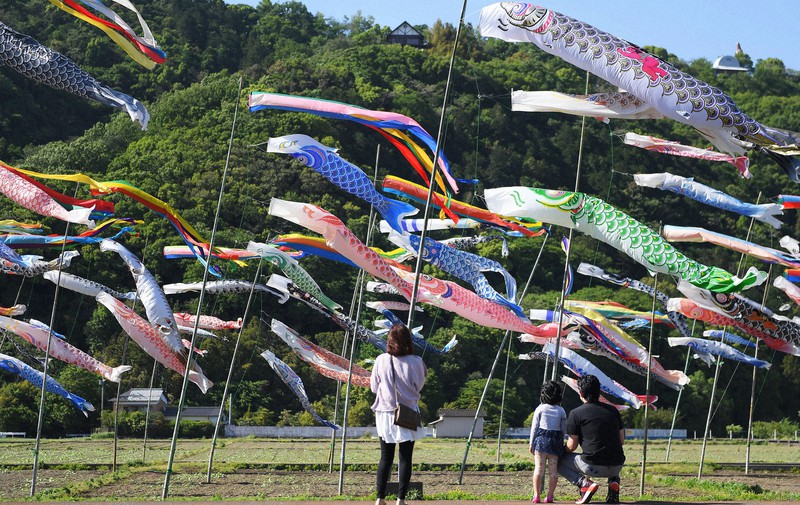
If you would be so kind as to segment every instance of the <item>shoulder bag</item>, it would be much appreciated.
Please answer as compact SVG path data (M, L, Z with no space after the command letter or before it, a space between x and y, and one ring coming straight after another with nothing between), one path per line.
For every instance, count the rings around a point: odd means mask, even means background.
M407 429L414 431L422 424L421 415L418 411L399 402L397 389L395 369L393 363L393 356L390 355L390 361L392 369L393 384L395 400L394 424Z

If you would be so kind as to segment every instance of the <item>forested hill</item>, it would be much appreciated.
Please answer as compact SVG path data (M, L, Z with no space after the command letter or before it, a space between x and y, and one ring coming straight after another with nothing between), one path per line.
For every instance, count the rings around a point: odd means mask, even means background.
M432 19L423 30L429 45L424 49L385 43L390 29L358 16L342 21L313 16L300 2L263 2L256 8L217 1L135 0L168 58L166 63L149 72L132 61L100 31L71 17L44 0L21 0L0 5L0 21L67 56L103 83L144 101L152 117L144 133L124 113L36 84L5 68L0 69L0 160L39 172L87 173L97 180L124 180L169 203L207 239L211 233L234 115L238 111L216 243L233 248L302 229L266 214L271 197L315 203L341 218L359 237L366 237L369 207L286 155L267 154L261 144L271 137L301 132L339 150L339 155L370 173L380 144L379 179L390 173L420 183L409 164L379 135L364 126L297 113L246 110L249 91L268 91L316 97L409 115L436 136L455 28ZM532 46L479 38L475 27L466 27L458 47L443 146L456 177L481 180L477 187L464 186L456 198L482 207L482 189L516 184L571 191L582 144L580 190L606 200L655 229L664 224L697 226L744 238L751 220L704 206L673 194L634 186L631 173L669 172L690 177L749 202L765 202L800 190L767 156L751 154L752 180L740 179L731 165L650 153L623 144L619 136L630 130L701 147L709 145L689 127L670 121L587 121L583 135L579 117L510 112L511 89L584 93L586 74ZM273 316L333 352L341 352L343 333L326 318L291 300L282 305L267 294L255 298L233 380L233 416L239 424L313 424L311 418L258 354L268 348L302 376L306 391L322 416L332 416L336 385L299 360L268 328ZM431 372L422 398L428 421L440 407L476 407L503 334L429 307L416 320L428 341L439 348L457 334L460 344L447 356L424 355ZM681 69L726 91L747 114L770 126L800 132L800 78L775 59L742 62L753 70L734 74L715 73L707 59L686 62L666 49L647 47ZM114 194L118 216L144 219L134 234L121 239L163 283L200 281L204 270L196 261L164 259L162 247L182 243L171 224L130 199ZM90 298L61 294L54 327L73 344L113 366L121 363L126 338L109 312ZM800 365L798 358L762 350L760 356L774 363L768 372L758 372L757 420L797 422L800 409ZM534 346L513 341L505 398L504 426L521 426L537 403L543 363L515 359ZM752 375L749 368L730 362L720 371L724 394L711 427L716 434L733 424L746 425ZM4 372L0 377L0 431L29 431L36 421L37 392ZM522 306L528 308L553 308L559 299L564 257L555 240L548 240ZM0 305L27 304L25 317L49 322L55 289L47 280L2 276ZM84 245L69 271L122 291L133 289L132 278L117 256ZM614 249L576 232L572 253L572 265L585 261L652 284L646 269ZM698 361L689 363L692 380L681 400L679 427L703 430L714 371ZM219 405L236 334L226 331L229 341L206 339L199 345L209 351L201 366L217 385L205 396L190 384L190 404ZM501 257L502 241L482 243L476 251L503 264L523 288L544 238L508 238L509 256ZM349 308L357 270L312 256L301 261L329 297ZM571 299L612 300L647 311L653 303L645 295L577 276ZM50 434L85 432L101 423L96 412L86 421L71 405L52 398L47 427ZM101 393L96 376L56 362L54 375L72 391L99 405ZM740 255L705 244L679 244L678 249L700 262L737 272ZM776 248L781 235L800 236L796 211L785 211L782 231L756 222L750 240ZM203 312L232 321L243 315L247 296L207 295ZM135 368L125 375L123 389L148 386L153 360L131 344L124 357ZM667 369L683 369L687 351L666 345L674 331L658 326L653 352ZM64 223L33 215L4 198L0 203L3 218L43 222L50 233L64 234ZM591 358L605 373L643 395L646 380L607 360ZM659 409L649 420L657 426L669 425L677 393L655 382ZM370 424L372 393L355 387L350 423ZM499 367L486 402L490 432L498 423L504 366ZM220 264L226 279L253 280L258 265ZM155 380L177 401L181 377L159 371ZM176 311L195 312L198 297L189 294L170 297ZM782 292L768 288L765 305L776 309L789 301ZM65 194L89 197L87 187L46 182ZM678 297L672 280L659 276L659 289ZM361 343L359 363L376 356L379 351ZM593 77L588 81L591 93L614 89ZM370 328L379 315L363 308L360 321ZM8 336L0 350L32 362L12 346ZM626 412L626 423L638 427L642 412ZM743 293L761 302L764 286ZM640 329L629 333L646 344L649 331ZM387 249L395 247L379 236L375 245ZM576 397L568 392L565 407L575 405ZM30 252L51 259L56 251ZM444 273L426 266L426 272L445 277ZM783 315L797 314L794 304ZM757 264L748 258L741 269ZM554 229L553 239L566 231Z

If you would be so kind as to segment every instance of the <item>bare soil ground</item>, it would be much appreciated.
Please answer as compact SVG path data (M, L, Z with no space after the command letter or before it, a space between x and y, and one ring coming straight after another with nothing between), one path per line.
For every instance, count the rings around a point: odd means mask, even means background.
M206 484L205 471L176 471L171 479L169 496L174 500L225 500L238 499L263 501L308 499L322 500L338 496L338 472L258 470L249 469L226 473L214 473L210 484ZM156 500L160 499L164 476L163 470L141 469L123 473L117 480L111 479L108 471L54 470L47 469L39 471L37 489L40 501L49 499L46 490L71 486L70 499L107 501ZM423 483L424 497L434 497L438 499L467 500L481 498L478 502L485 503L487 499L498 498L504 500L530 500L531 473L527 471L482 472L471 471L464 474L462 485L458 484L459 471L417 471L412 479ZM756 472L745 476L743 472L726 470L703 476L705 481L729 483L735 482L775 492L794 492L800 488L800 475L796 472ZM26 500L29 494L31 470L1 470L0 475L0 500L7 501ZM666 484L657 479L647 479L644 490L649 498L666 502L686 502L698 500L696 492L677 486ZM374 491L374 472L349 471L344 474L343 485L344 496L366 498ZM626 475L623 479L622 501L632 502L639 498L639 483L637 478ZM575 491L571 485L562 480L556 494L560 501L568 503L574 500ZM97 479L105 474L105 484L79 485L91 479ZM678 475L679 478L693 479L696 475ZM599 495L605 495L602 487Z

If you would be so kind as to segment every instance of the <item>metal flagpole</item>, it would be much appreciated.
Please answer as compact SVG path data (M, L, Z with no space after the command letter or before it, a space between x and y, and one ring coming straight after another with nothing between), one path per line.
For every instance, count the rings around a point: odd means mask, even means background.
M745 474L749 475L751 441L752 437L752 428L754 413L756 382L758 367L753 366L750 405L749 409L748 424L746 447ZM769 281L772 270L772 264L771 264L768 271L768 275L762 300L762 306L765 306L767 296L769 288ZM755 338L754 360L758 358L759 343L759 339Z
M718 356L716 362L715 374L710 399L706 425L704 431L698 474L698 479L702 479L702 474L707 443L708 434L713 411L712 410L714 397L716 389L722 359ZM745 258L745 253L742 253L737 270L736 276L738 277L741 273ZM751 218L751 220L745 240L749 241L754 224L756 218ZM762 194L760 191L755 205L759 204ZM723 328L723 334L727 331L728 327L727 326Z
M365 270L359 269L349 311L349 318L352 322L355 309L360 305L360 299L357 304L357 299L360 295L362 287L366 274ZM328 460L329 470L332 474L333 468L336 435L336 430L332 428ZM336 392L336 396L333 420L335 425L338 414L341 391L341 383L337 381ZM376 147L376 154L374 170L373 183L374 186L377 181L379 167L380 147L380 143ZM374 208L371 207L368 221L369 225L366 238L368 247L371 239L371 228L374 222ZM348 341L351 335L350 329L346 329L341 352L342 357L346 355ZM352 338L356 338L357 325L353 330Z
M563 330L564 310L564 304L568 280L569 264L571 255L571 251L573 236L573 228L570 228L568 234L568 246L565 255L565 263L563 280L558 311L559 315L558 330L557 338L555 340L555 345L553 365L551 380L556 380L558 375L558 369L560 353L560 344L561 334ZM582 115L581 124L581 131L579 145L579 149L576 172L574 191L578 193L581 172L583 148L584 142L585 126L586 118ZM585 84L585 94L588 94L590 73L587 70Z
M412 291L407 327L412 329L416 302L418 296L419 280L421 273L423 257L423 251L427 234L427 226L429 218L429 213L434 191L435 183L438 172L439 153L444 132L444 124L449 96L455 57L467 5L467 0L463 2L450 59L443 102L432 165L427 197L423 215L423 225L421 233L415 268L415 276Z
M683 389L683 386L679 391L678 396L674 410L673 417L669 434L665 458L666 463L669 459L674 430ZM688 371L688 366L692 352L692 348L688 348L684 370L684 375L686 375ZM696 320L693 320L692 324L691 335L694 336L694 332Z
M644 488L647 457L648 433L648 415L650 399L651 377L651 372L653 356L652 353L655 320L656 296L658 284L658 274L654 274L654 282L651 313L651 320L649 336L648 351L648 359L646 380L644 421L643 425L644 431L642 459L640 477L640 498L644 493ZM662 230L659 229L659 235Z
M349 405L353 366L355 359L355 354L357 347L357 338L363 294L365 284L362 277L361 285L359 287L359 295L356 310L351 346L347 385L345 389L345 398L342 423L342 437L338 486L338 493L340 496L343 492L343 477L346 452L347 430L348 425L347 420ZM371 208L366 243L368 247L372 237L372 231L375 226L376 214L373 207Z
M260 276L263 263L263 257L260 257L256 272L243 315L241 324L233 351L231 361L222 396L213 434L207 470L206 483L210 484L214 455L220 426L224 409L225 400L228 394L231 379L233 373L238 350L252 302L256 285Z
M496 458L496 463L500 464L500 457L502 433L502 426L507 385L508 373L510 359L512 339L508 339L508 347L506 351L506 359L503 382L498 428Z
M41 434L43 426L47 376L54 323L56 314L63 263L63 259L66 248L68 232L70 223L66 222L64 237L58 264L58 275L54 294L54 298L51 315L43 367L42 385L41 387L37 428L34 450L33 470L30 491L30 497L34 497L36 490ZM75 193L77 196L77 186Z
M355 308L357 304L358 294L365 275L364 270L359 270L353 292L348 319L353 320ZM333 468L336 435L336 430L331 428L331 439L328 460L329 468L328 472L332 474ZM341 382L337 382L335 403L333 420L335 424L338 417L339 404L341 393ZM351 331L347 329L344 336L341 353L342 356L346 356L347 349Z
M117 384L117 388L115 400L114 413L113 442L112 471L114 474L117 470L118 434L118 429L119 407L121 391L123 380L121 376ZM124 365L126 360L127 350L130 338L126 337L124 341L121 361L120 365ZM131 304L131 310L134 310L139 299L137 290L137 295ZM142 254L142 261L144 261L144 251L147 251L148 240L146 239Z
M235 131L243 80L241 76L235 101L235 107L226 159L221 182L217 206L212 228L207 258L205 264L202 286L199 297L195 322L190 343L182 385L181 393L178 406L165 475L161 498L167 499L169 487L180 425L180 421L185 399L188 382L189 372L191 370L194 351L194 346L197 334L210 266L213 255L213 250L225 186Z
M121 376L117 384L116 399L114 409L114 420L113 443L112 472L114 474L117 470L117 461L118 439L118 430L119 402L123 379ZM130 339L127 335L124 342L121 361L121 365L125 365L128 344ZM132 304L135 305L137 297Z
M474 433L477 425L477 421L485 398L488 391L488 388L506 341L512 332L507 330L499 347L494 361L489 373L485 386L478 404L466 445L460 471L458 484L461 485L462 483L466 462ZM545 246L549 234L546 234L528 279L524 288L517 300L521 302L527 292L529 286L534 273L537 267Z
M144 431L143 443L142 462L145 463L146 461L147 444L148 436L148 427L150 415L151 400L153 384L157 366L158 361L154 359L154 361L149 384L148 393Z

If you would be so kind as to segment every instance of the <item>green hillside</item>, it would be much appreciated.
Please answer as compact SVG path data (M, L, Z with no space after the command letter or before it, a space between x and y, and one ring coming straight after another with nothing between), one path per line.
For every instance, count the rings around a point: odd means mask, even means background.
M299 2L263 2L256 8L226 5L220 0L136 0L137 4L169 59L151 72L140 67L99 31L41 0L23 0L0 6L0 21L66 55L102 82L144 102L151 115L149 128L142 133L126 114L29 81L6 68L0 68L0 159L14 166L47 173L85 173L99 181L124 180L170 204L206 238L210 238L237 101L238 113L215 244L243 248L249 240L266 241L280 234L306 231L266 213L271 197L314 203L338 216L359 238L367 235L369 207L286 155L268 154L259 144L273 137L301 132L339 150L341 156L371 174L380 144L379 181L389 173L420 183L412 168L384 138L364 126L292 112L247 112L248 92L264 91L303 95L409 115L436 137L455 28L435 20L420 28L430 44L423 49L386 43L390 29L358 16L344 22L314 16ZM481 180L476 187L464 186L456 198L482 207L483 188L517 185L573 190L581 140L580 117L510 112L511 89L584 93L586 74L533 46L480 38L475 27L465 28L457 52L443 145L455 177ZM581 190L605 200L655 229L662 224L702 227L744 239L751 224L748 218L707 207L681 196L636 186L630 174L664 172L687 176L748 202L765 202L799 190L776 164L762 154L751 154L752 180L739 179L733 166L651 153L622 144L621 135L630 130L705 148L708 144L689 127L668 120L603 123L589 118L583 134ZM268 348L301 375L307 392L321 416L332 417L337 385L297 358L268 328L273 316L330 351L341 352L343 331L305 305L262 294L255 298L232 379L233 413L236 424L314 424L291 393L258 354ZM430 307L416 318L429 342L440 348L457 333L460 343L449 355L424 355L430 371L422 401L429 421L439 407L476 407L503 334ZM772 127L800 132L800 77L775 59L755 61L751 72L716 74L708 60L684 61L664 49L648 47L683 70L727 92L747 114ZM201 281L204 266L192 260L165 260L162 247L183 243L170 222L123 195L111 195L118 216L145 220L123 242L162 283ZM60 291L54 327L74 345L113 366L121 363L127 337L108 311L90 298ZM762 347L758 356L773 363L769 372L758 371L756 420L799 423L800 360ZM537 404L544 364L515 358L535 346L512 340L503 426L521 426ZM724 393L711 425L713 433L724 433L727 425L747 426L752 368L727 361L721 371L718 394ZM552 309L558 301L565 258L557 243L566 230L553 228L522 307ZM0 376L0 431L35 431L38 391L3 371ZM27 304L25 317L50 322L55 289L48 280L0 276L0 306ZM83 245L68 271L125 292L134 289L132 277L116 255ZM678 427L703 431L714 370L693 359L678 418ZM623 253L576 232L571 263L587 262L652 284L647 271ZM227 331L228 341L205 339L199 345L209 353L199 363L217 385L205 396L190 384L188 400L192 405L219 405L236 333ZM523 287L544 238L508 238L509 257L501 257L501 240L478 245L476 252L501 262ZM311 256L301 262L329 296L349 309L357 269ZM653 302L643 294L577 275L572 300L613 300L643 311ZM101 425L98 411L85 420L68 402L48 396L46 434L81 433ZM101 393L97 375L53 361L51 372L70 390L99 405ZM679 250L700 262L737 272L740 254L706 244L678 244ZM132 367L121 388L148 387L153 360L131 342L124 358ZM781 231L756 221L750 235L753 242L777 248L782 235L800 237L796 212L788 210ZM233 321L243 315L247 295L206 295L203 313ZM687 350L668 346L666 338L678 334L658 326L653 352L667 369L683 369ZM678 393L656 382L652 390L659 398L649 426L668 427ZM2 198L2 218L45 223L49 234L64 234L64 222L40 217ZM497 429L505 370L504 355L487 396L488 430ZM646 379L600 357L591 360L610 376L642 395ZM768 283L742 294L775 309L788 302L787 318L798 313L796 306ZM354 387L349 424L371 424L371 392ZM160 366L155 381L177 403L182 377ZM257 266L218 262L225 279L253 280ZM35 355L33 347L10 335L2 338L0 351L33 363L9 342ZM187 294L169 297L176 311L195 313L198 296ZM89 199L87 187L47 180L47 184L63 193ZM360 342L357 360L362 363L378 354L377 349ZM673 281L659 275L659 289L680 297ZM642 411L625 412L627 426L641 427ZM590 92L615 90L610 84L590 78ZM363 308L360 321L369 328L380 315ZM647 345L648 329L630 330L630 335ZM387 250L395 247L378 233L374 244ZM55 258L57 250L21 252ZM578 398L567 392L565 408L575 406ZM425 272L447 278L446 274L426 265ZM117 388L105 383L106 400ZM743 267L765 265L746 258Z

